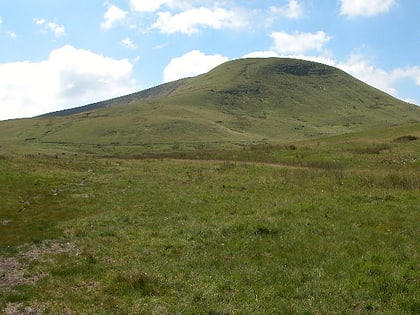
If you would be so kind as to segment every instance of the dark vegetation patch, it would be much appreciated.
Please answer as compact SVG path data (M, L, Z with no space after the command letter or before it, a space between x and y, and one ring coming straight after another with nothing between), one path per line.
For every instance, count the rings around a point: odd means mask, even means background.
M253 95L257 95L261 93L260 88L256 87L246 86L240 86L234 89L227 89L219 91L219 93L224 94L232 95L236 96Z
M337 171L346 169L344 163L338 161L319 160L315 161L317 160L313 161L301 161L299 165L304 166L311 168L319 169L324 170L337 170Z
M373 144L371 145L364 146L358 147L356 147L349 149L352 153L359 154L380 154L381 152L382 151L391 149L391 146L388 144Z
M212 310L207 313L209 315L228 315L232 314L230 312L216 311Z
M264 227L259 227L254 231L254 235L261 236L277 235L277 231Z
M163 286L160 279L145 272L137 270L131 270L129 271L119 272L112 280L106 289L106 293L121 295L121 296L128 295L153 296L159 296L163 291Z
M272 72L280 74L289 74L299 76L318 75L328 75L337 71L333 68L314 62L299 61L289 62L286 60L280 63L274 64L266 68L268 73Z
M404 174L393 172L390 173L386 175L384 179L384 187L388 187L396 189L409 190L420 190L420 178L418 177L412 176L412 174Z
M418 137L411 135L405 135L407 136L402 136L394 139L393 141L399 143L406 143L412 141L418 140Z

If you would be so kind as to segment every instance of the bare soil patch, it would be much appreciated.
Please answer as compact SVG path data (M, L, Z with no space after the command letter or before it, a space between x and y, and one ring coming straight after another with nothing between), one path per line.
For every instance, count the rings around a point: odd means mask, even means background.
M45 241L38 245L33 246L28 249L22 249L20 253L15 256L7 257L0 257L0 290L11 290L14 286L22 284L33 284L46 275L42 274L24 274L29 263L35 260L40 259L42 255L51 254L56 254L74 251L76 250L76 245L71 243L64 243L64 244L51 241ZM24 305L21 303L8 303L3 311L4 314L13 315L33 315L42 314L43 312L40 307L28 306Z
M34 275L24 276L25 269L30 262L39 259L41 255L50 254L55 254L72 251L76 249L76 245L69 243L63 243L65 244L49 241L45 241L40 244L23 251L15 256L7 257L0 257L0 290L8 289L21 284L30 284L35 282L40 279L43 275Z
M17 255L9 257L0 257L0 290L13 290L13 287L23 284L27 284L32 285L46 275L41 273L29 274L26 271L28 266L32 261L40 259L42 255L51 254L56 254L74 251L76 250L76 246L71 243L61 243L50 241L45 241L38 245L33 246L28 249L22 249ZM3 311L4 314L13 315L34 315L43 314L42 307L24 305L21 303L8 303Z

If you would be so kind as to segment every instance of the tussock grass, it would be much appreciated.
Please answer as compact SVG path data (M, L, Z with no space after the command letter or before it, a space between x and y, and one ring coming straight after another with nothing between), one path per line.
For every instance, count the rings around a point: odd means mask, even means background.
M161 295L162 285L157 277L151 276L146 273L142 272L138 270L131 270L127 271L123 271L118 273L115 277L111 279L110 284L106 287L105 291L107 294L124 296L129 295L148 296L148 297Z
M360 178L360 184L367 187L373 187L371 188L379 187L387 189L414 190L418 190L420 187L420 183L418 179L413 177L411 174L401 174L397 172L393 171L387 174L375 175L369 174L365 176Z

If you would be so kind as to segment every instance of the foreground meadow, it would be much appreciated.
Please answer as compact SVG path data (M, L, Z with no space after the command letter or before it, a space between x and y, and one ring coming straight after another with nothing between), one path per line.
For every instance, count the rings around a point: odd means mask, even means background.
M0 309L7 314L22 312L37 314L377 314L418 314L420 310L419 256L420 166L418 138L390 138L378 143L340 138L333 140L285 146L260 146L229 151L182 154L163 154L152 156L103 157L71 153L1 154L0 163Z

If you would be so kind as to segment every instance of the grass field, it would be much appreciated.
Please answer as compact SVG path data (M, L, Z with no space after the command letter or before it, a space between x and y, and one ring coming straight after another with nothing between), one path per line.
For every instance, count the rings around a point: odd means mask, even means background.
M175 150L171 148L152 153L146 150L134 154L132 148L121 152L116 148L84 154L66 144L52 146L26 143L24 147L0 146L0 277L0 311L14 315L21 311L52 314L420 314L420 236L420 129L418 123L405 126L282 145L260 145L226 149Z

